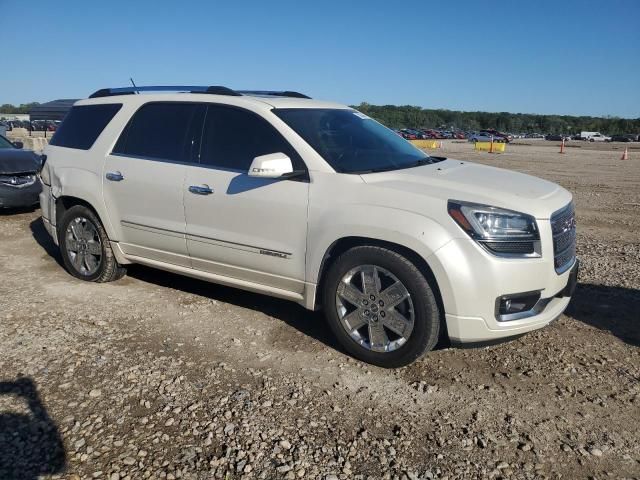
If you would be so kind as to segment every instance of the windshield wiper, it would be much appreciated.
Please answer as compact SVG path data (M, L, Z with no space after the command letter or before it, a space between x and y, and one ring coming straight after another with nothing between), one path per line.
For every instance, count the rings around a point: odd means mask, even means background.
M357 172L360 173L374 173L390 171L405 169L431 164L433 163L432 159L429 157L422 159L420 159L413 163L399 166L380 167L368 170L364 172Z
M434 163L431 157L425 157L427 158L417 160L415 163L409 166L402 168L409 168L426 165Z
M411 163L403 165L391 165L383 167L378 167L370 169L359 170L349 171L345 173L353 174L363 174L385 172L404 169L412 168L420 166L427 165L435 163L431 157L427 157Z

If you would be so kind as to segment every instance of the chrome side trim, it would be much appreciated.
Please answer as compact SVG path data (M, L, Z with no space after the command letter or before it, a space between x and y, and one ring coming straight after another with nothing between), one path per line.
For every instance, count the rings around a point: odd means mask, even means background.
M125 227L157 234L181 238L185 238L185 233L167 229L145 225L125 220L121 220L121 226Z
M291 258L292 253L251 245L234 242L203 236L166 229L158 227L154 227L125 220L121 220L121 225L127 227L155 233L178 237L193 241L242 250L253 253L271 256L286 259Z
M187 240L204 243L235 249L241 250L253 253L277 257L285 259L289 259L293 255L289 252L286 252L250 245L222 240L214 238L190 234L186 234Z

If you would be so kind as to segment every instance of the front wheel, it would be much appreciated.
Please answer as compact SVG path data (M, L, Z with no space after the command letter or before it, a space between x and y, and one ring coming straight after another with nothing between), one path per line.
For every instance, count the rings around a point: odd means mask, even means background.
M434 347L438 339L440 323L440 312L432 289L426 278L412 262L398 253L382 247L363 246L353 248L339 256L328 271L323 293L323 306L329 325L343 347L353 356L366 362L386 368L402 367L409 364Z
M75 205L64 212L59 227L58 236L61 255L66 268L72 275L85 281L104 282L112 281L122 277L126 273L126 269L118 264L113 253L105 230L96 214L90 209L82 205Z

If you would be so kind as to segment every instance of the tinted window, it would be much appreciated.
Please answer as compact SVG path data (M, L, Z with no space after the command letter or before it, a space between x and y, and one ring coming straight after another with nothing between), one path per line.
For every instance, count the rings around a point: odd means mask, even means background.
M431 158L391 130L359 112L347 109L276 109L272 110L311 146L338 172L353 173L364 173L408 168L431 163Z
M115 147L113 152L122 154L178 161L190 161L191 155L192 137L190 133L192 122L197 121L198 114L204 112L204 107L194 103L170 103L150 103L143 106L136 112L123 132Z
M122 104L101 104L97 105L74 106L69 112L60 126L55 133L50 143L56 146L87 150L91 148L95 141L122 106Z
M284 138L266 120L251 112L241 109L209 105L202 136L200 163L223 168L247 171L255 157L263 155L281 152L289 156L292 162L294 170L305 170L304 164L296 152Z

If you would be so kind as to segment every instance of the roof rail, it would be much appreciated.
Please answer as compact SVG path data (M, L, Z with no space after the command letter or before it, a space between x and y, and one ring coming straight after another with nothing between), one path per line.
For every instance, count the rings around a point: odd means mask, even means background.
M120 95L128 95L143 92L175 92L202 93L222 95L235 96L247 95L252 96L276 96L308 99L312 97L293 91L277 91L255 90L244 90L236 91L223 86L146 86L134 87L130 87L106 88L98 90L89 96L89 98L96 98Z
M89 96L89 98L95 98L119 95L135 94L141 92L177 92L202 93L236 96L242 95L226 87L220 86L146 86L134 87L130 87L108 88L100 89Z
M277 96L297 98L302 98L309 99L312 98L308 96L299 92L291 91L278 91L256 90L238 90L237 92L244 95L259 96Z

